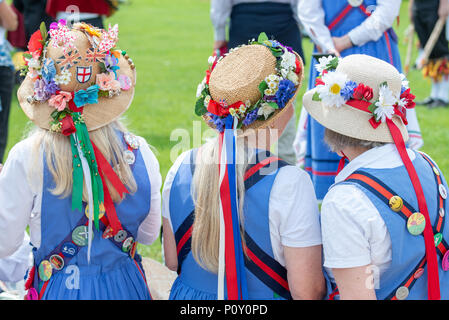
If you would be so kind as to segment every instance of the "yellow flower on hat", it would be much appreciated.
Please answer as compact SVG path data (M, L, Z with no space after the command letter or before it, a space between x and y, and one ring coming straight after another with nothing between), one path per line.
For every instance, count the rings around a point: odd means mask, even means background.
M322 101L323 104L327 106L333 106L340 107L346 102L344 97L341 94L342 89L344 88L348 80L347 75L342 73L332 72L328 72L322 76L322 80L325 84L317 86L317 92Z

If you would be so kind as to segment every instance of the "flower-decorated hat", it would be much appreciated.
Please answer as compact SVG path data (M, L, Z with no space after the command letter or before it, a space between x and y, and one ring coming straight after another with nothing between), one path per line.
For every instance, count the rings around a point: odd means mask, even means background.
M90 138L89 131L96 130L118 119L128 108L133 98L136 78L135 67L132 61L125 52L117 49L118 33L118 24L105 31L83 23L77 23L70 29L62 19L57 23L53 23L47 33L44 23L32 36L28 45L29 52L24 54L26 65L24 71L26 77L18 91L19 102L26 115L39 127L70 137L73 169L72 210L83 212L83 190L85 181L88 196L89 236L89 254L92 238L91 225L93 221L98 230L100 219L105 220L113 235L122 230L106 181L122 196L128 192L108 161Z
M293 114L292 104L303 80L303 63L301 57L290 48L274 40L269 40L264 32L256 40L250 41L248 45L243 45L233 49L227 54L217 60L216 57L210 57L209 62L210 67L206 72L206 76L198 87L195 113L203 118L212 127L222 133L226 126L226 121L235 123L234 129L240 129L244 131L249 128L257 129L269 127L274 128L283 128L278 124L288 121Z
M408 141L406 110L415 106L414 98L403 75L398 72L395 67L379 59L370 56L355 54L341 59L337 57L323 57L316 66L320 74L316 82L316 87L305 94L303 100L304 106L311 116L324 126L338 133L351 137L363 140L390 143L394 142L386 122L387 119L393 121L401 132L404 141Z
M132 61L125 52L117 49L118 33L118 24L106 30L101 30L84 23L77 23L70 29L63 19L57 23L53 23L47 33L44 23L31 37L28 46L29 51L24 55L26 65L25 69L26 77L18 91L19 102L26 115L39 127L58 132L66 131L70 119L65 116L80 111L89 131L97 129L119 118L129 107L133 98L136 78L135 67Z
M391 65L386 62L367 55L351 55L342 59L330 57L320 59L317 69L321 74L316 83L316 87L305 94L304 99L304 105L310 115L327 128L343 135L363 140L390 143L394 143L409 177L415 193L418 206L418 214L424 218L425 226L423 234L426 252L429 299L440 299L438 263L435 247L434 236L428 208L420 179L406 149L405 142L409 139L406 127L407 121L407 109L415 108L414 95L410 93L407 80Z
M197 115L202 117L212 127L219 131L219 148L218 153L219 165L220 205L223 218L220 228L219 270L226 270L219 273L219 284L224 282L226 276L227 293L225 296L223 284L218 286L218 298L239 299L247 299L246 273L244 265L242 242L238 240L240 236L236 179L236 138L250 136L252 129L258 130L267 128L282 131L293 114L292 104L299 89L303 76L303 64L301 58L290 48L274 40L269 40L264 32L256 40L232 50L229 54L219 58L213 57L209 59L210 68L206 71L206 77L198 87L195 111Z

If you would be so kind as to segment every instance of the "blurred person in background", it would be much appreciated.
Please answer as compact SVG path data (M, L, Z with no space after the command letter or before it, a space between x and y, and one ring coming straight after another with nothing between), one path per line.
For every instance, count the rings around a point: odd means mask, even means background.
M16 9L23 15L23 20L25 32L25 44L28 42L33 32L38 29L42 21L44 21L48 29L53 20L50 16L46 14L45 9L48 0L13 0L13 4Z
M226 47L230 49L246 43L247 45L249 40L256 39L261 32L265 32L270 39L274 38L285 45L290 47L301 56L304 61L298 14L297 12L298 0L273 0L269 1L251 0L212 0L210 14L212 23L214 27L214 50ZM280 157L291 164L296 164L296 157L293 145L296 129L295 122L297 117L292 117L287 127L278 142L278 152ZM226 36L226 28L229 24L229 37Z
M5 37L7 31L14 31L18 26L17 16L12 9L4 0L0 0L0 163L2 162L6 147L8 131L8 122L10 110L12 92L14 84L14 69L10 53L11 47Z

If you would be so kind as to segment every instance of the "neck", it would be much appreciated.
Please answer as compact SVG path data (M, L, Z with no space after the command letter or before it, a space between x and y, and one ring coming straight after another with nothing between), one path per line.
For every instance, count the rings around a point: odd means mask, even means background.
M347 160L352 161L359 156L370 149L366 148L348 148L344 150L343 149L344 155L349 159Z

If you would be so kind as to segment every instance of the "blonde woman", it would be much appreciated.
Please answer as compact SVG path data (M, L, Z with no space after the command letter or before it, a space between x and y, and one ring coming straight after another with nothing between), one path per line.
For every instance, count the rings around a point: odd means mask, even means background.
M205 109L195 111L222 134L198 149L185 152L178 158L168 174L163 189L163 219L165 263L172 270L177 270L179 274L171 290L170 299L182 300L233 299L321 299L325 293L324 280L321 268L321 243L317 203L311 182L306 173L299 168L289 165L269 152L271 142L275 141L274 132L281 134L293 113L291 104L298 89L302 71L302 64L299 57L275 41L270 42L259 37L259 42L238 48L216 64L202 89L197 107L202 105L205 99ZM221 158L233 140L223 131L231 122L241 122L242 131L234 141L237 152L235 162L227 161L227 175L231 176L235 169L235 189L226 187L226 178L220 178L224 173ZM234 194L238 200L234 203L238 218L238 224L234 221L234 242L228 242L228 199L232 200ZM290 78L296 81L287 81L275 71L276 59L272 52L281 49L285 56L278 59L279 64L295 72ZM257 88L258 84L269 86L271 80L280 82L272 89L280 94L268 104ZM238 101L248 101L244 105ZM291 57L291 64L286 63ZM231 185L234 178L229 178ZM238 107L239 111L231 110Z
M39 31L31 39L44 40L30 43L28 61L29 72L18 92L19 101L24 113L37 125L28 137L13 147L0 174L0 258L6 257L16 251L22 242L24 230L29 226L34 258L34 266L26 283L27 299L151 299L139 255L135 252L137 243L150 244L158 237L160 225L160 193L161 181L158 162L145 140L128 132L117 118L130 106L134 92L135 75L133 63L103 40L107 37L115 47L114 30L100 30L81 23L69 30L61 20L47 33ZM88 56L94 51L105 58L100 62ZM109 89L100 80L94 85L90 82L107 77ZM78 67L69 63L70 54L74 54ZM88 70L92 74L86 80Z

